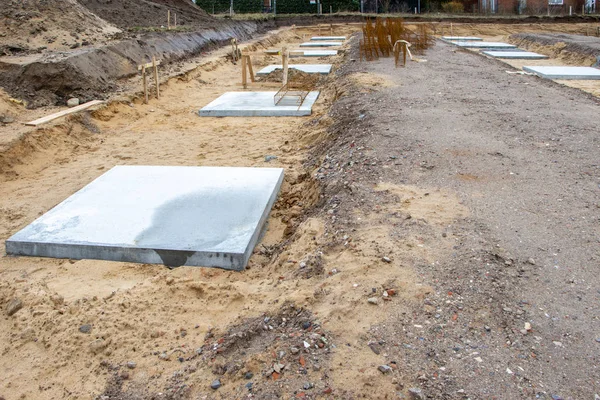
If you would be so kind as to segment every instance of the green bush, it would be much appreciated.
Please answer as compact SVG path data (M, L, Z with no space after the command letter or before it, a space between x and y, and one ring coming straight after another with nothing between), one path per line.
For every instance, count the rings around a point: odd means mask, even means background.
M457 1L451 1L446 3L442 3L442 10L446 13L454 14L459 13L463 13L464 11L464 7L462 3Z

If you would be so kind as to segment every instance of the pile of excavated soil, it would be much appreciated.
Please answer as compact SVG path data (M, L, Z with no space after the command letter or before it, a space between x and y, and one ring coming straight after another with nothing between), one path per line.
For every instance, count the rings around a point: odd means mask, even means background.
M518 33L510 36L510 41L520 47L533 51L539 52L564 61L570 64L575 64L590 65L596 62L596 57L600 55L600 38L596 37L566 34L546 34Z
M110 39L119 34L120 30L92 13L74 0L4 0L0 12L0 56L41 51L45 49L56 50L64 50L90 44L100 43Z
M288 68L288 78L290 81L305 80L313 80L317 82L319 77L315 77L313 74L309 74L300 70L293 68ZM283 78L283 69L277 69L266 75L257 77L256 81L269 82L282 82Z
M26 101L29 108L36 108L49 105L64 105L69 98L76 97L83 101L95 99L104 99L119 86L119 80L138 74L137 65L151 61L153 55L162 62L163 68L167 63L191 57L220 43L228 42L232 38L247 39L257 32L258 26L252 22L233 22L217 30L208 29L194 32L153 33L136 40L123 40L110 45L89 49L79 49L68 54L54 54L41 56L35 60L21 63L0 59L0 85L12 96Z
M128 28L145 27L156 27L167 26L167 14L169 9L171 12L171 24L174 23L175 13L177 16L177 25L200 27L208 27L215 28L219 23L219 21L211 17L203 10L188 0L147 0L143 1L135 0L121 0L117 1L109 0L78 0L80 4L86 7L92 12L100 16L110 22L124 29Z

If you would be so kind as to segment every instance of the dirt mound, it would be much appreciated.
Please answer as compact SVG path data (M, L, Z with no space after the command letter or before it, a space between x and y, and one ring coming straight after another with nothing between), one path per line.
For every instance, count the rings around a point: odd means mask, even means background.
M120 30L92 13L74 0L5 0L0 11L0 55L6 55L39 51L46 49L61 50L102 42L111 38L118 34Z
M305 80L311 80L318 81L318 77L316 77L312 74L309 74L300 70L293 68L288 68L288 78L290 81ZM276 69L270 73L261 77L256 80L266 82L282 82L283 78L283 69Z
M217 30L208 29L192 32L154 33L144 35L143 39L131 40L123 40L110 45L88 49L81 49L65 54L54 54L39 57L35 60L21 63L0 61L0 84L10 95L26 101L29 108L36 108L47 105L64 105L69 97L78 97L82 102L94 99L103 99L118 87L118 80L138 74L137 65L144 61L149 62L154 55L163 65L193 56L213 46L227 42L233 37L245 40L258 30L257 24L250 22L236 22Z
M188 0L121 0L117 1L109 0L78 0L80 4L86 7L92 12L100 16L110 22L122 28L155 27L167 26L167 11L171 11L172 25L176 14L178 26L208 27L217 27L218 21L210 16L203 10Z

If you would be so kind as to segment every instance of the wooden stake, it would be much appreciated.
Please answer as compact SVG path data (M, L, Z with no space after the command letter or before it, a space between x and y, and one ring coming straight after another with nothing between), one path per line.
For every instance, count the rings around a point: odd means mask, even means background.
M174 17L174 26L176 29L177 25L177 15L175 12Z
M403 66L407 66L406 65L407 49L408 50L406 42L405 44L404 42L402 46L403 56Z
M288 81L288 50L285 46L282 50L282 60L283 76L282 81L283 85L286 85Z
M170 10L168 10L167 15L167 29L170 30L170 12L171 14Z
M251 82L255 82L255 76L254 78L253 68L250 55L248 54L246 55L247 59L247 64Z
M148 97L147 84L146 65L142 66L143 87L144 92L145 104L148 104Z
M152 63L154 75L154 78L156 86L156 96L158 100L160 97L159 80L158 73L158 69L155 56L153 56L152 59Z
M242 55L242 84L244 89L247 89L247 70L246 66L247 62L247 59L245 55Z

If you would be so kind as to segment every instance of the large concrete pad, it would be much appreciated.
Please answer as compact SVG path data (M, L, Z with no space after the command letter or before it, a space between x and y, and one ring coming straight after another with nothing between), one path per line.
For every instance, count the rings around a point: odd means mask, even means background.
M496 58L505 59L547 59L548 56L540 54L534 52L522 51L482 51L483 54Z
M311 41L342 41L346 40L346 36L313 36L315 37L311 37Z
M316 41L314 42L305 42L300 44L299 46L302 47L331 47L340 46L344 43L337 41Z
M515 49L517 46L511 44L500 42L495 42L473 41L454 41L453 44L460 47L466 48L487 49Z
M470 36L442 36L442 39L446 41L482 41L483 39L478 37Z
M332 64L289 64L288 68L296 69L309 74L323 74L325 75L331 72ZM270 65L257 72L257 75L267 75L275 70L282 69L282 65Z
M262 228L277 197L283 178L283 169L274 168L181 167L169 166L116 166L17 233L6 241L6 254L77 259L95 259L131 262L164 264L171 267L182 266L201 266L240 270L244 269L260 236Z
M312 110L312 106L319 96L320 91L313 91L309 93L300 107L292 99L285 99L276 106L274 100L275 91L267 91L265 92L227 92L204 107L199 111L199 115L205 117L227 117L231 116L240 117L274 117L297 116L306 116L311 115Z
M576 80L600 80L600 69L589 67L556 66L523 66L523 70L527 72L533 73L541 77L549 79Z

